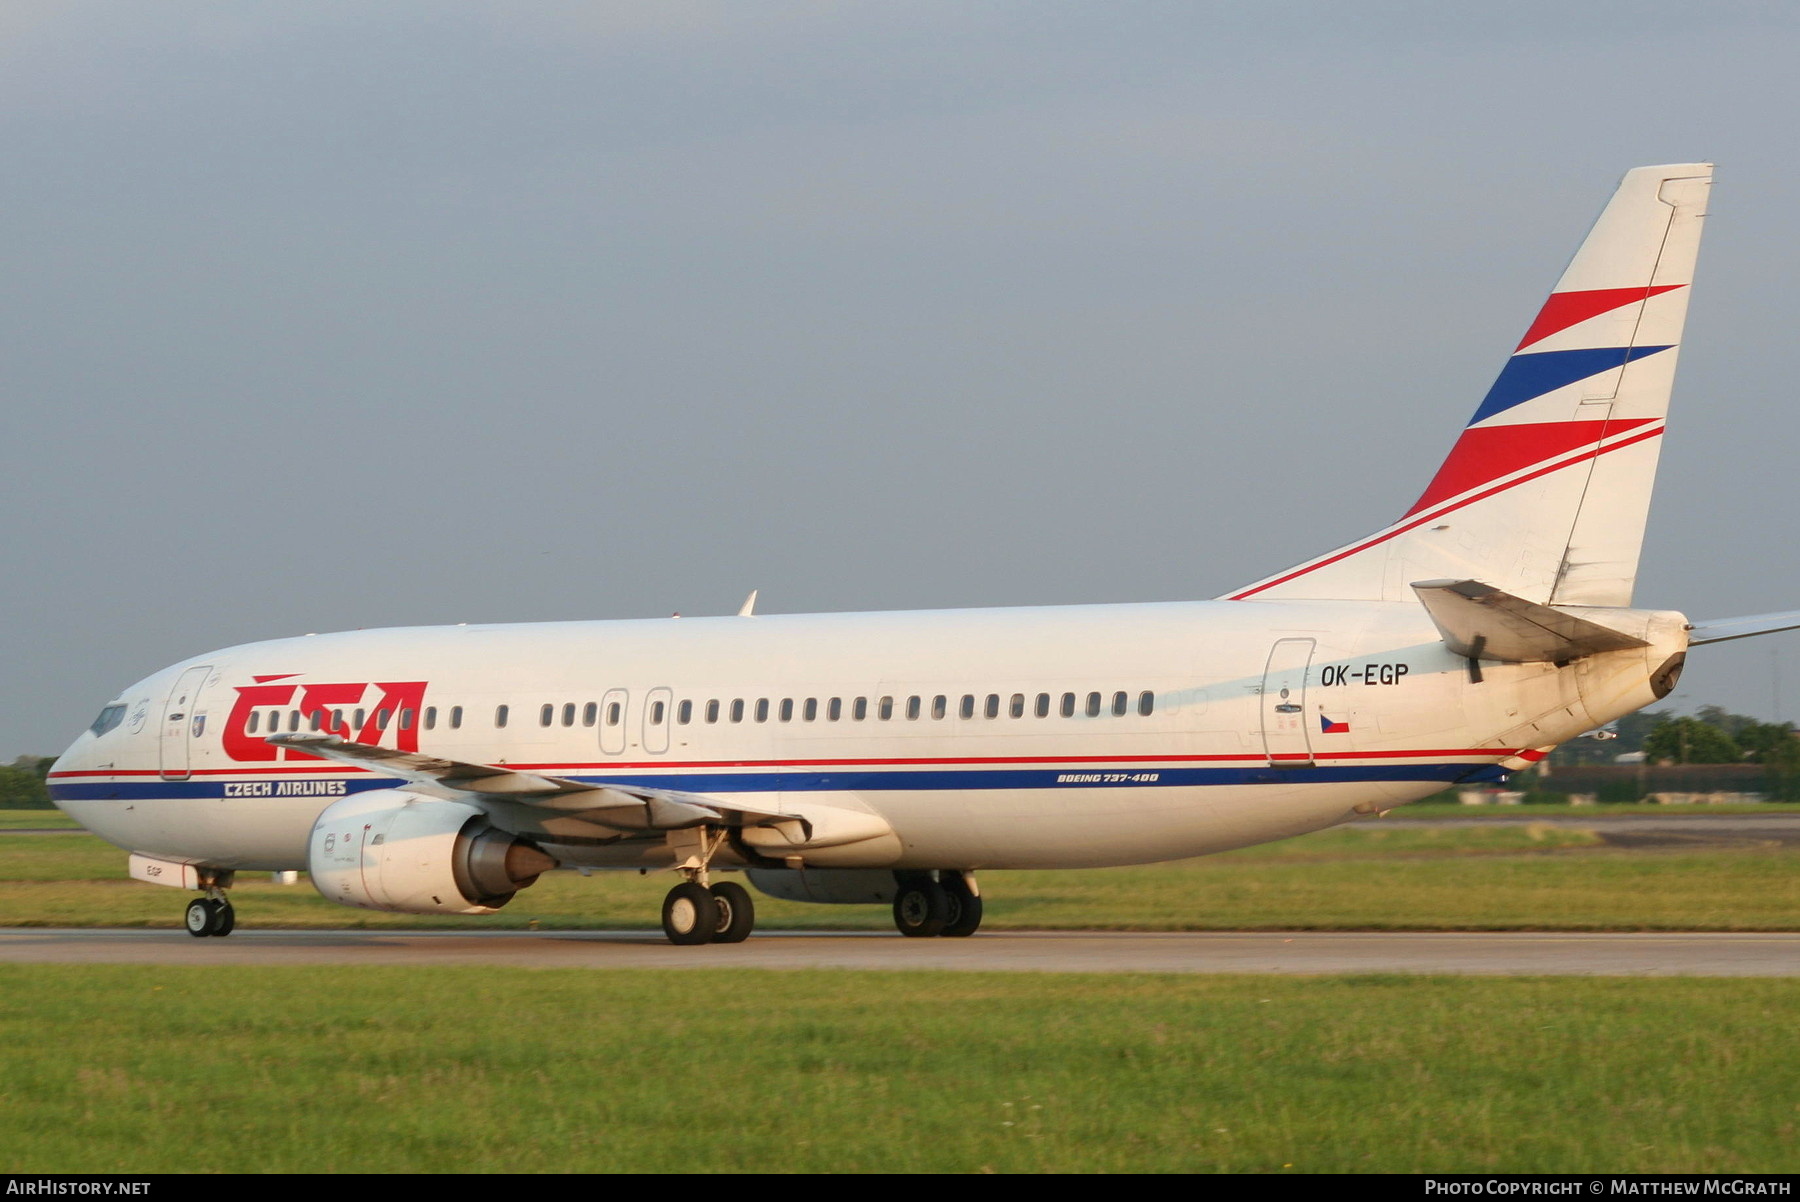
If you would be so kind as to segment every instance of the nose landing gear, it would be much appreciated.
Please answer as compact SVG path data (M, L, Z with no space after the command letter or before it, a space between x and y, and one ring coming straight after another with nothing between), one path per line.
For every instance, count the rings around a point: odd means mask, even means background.
M221 937L229 935L235 927L235 913L223 889L215 885L208 888L206 897L196 899L188 905L185 917L185 926L189 934L198 937Z

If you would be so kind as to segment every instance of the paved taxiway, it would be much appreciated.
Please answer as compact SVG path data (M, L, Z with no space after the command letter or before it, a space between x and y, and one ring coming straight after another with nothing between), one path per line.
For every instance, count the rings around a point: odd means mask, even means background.
M1429 973L1465 975L1800 976L1800 933L1629 933L1213 932L1183 933L1089 932L992 932L968 939L909 940L890 933L769 932L737 945L677 948L654 932L505 932L239 931L226 939L194 939L183 931L0 929L0 962L188 965L355 964L469 964L539 968L714 968L1317 974L1352 973Z
M1682 814L1674 815L1632 814L1608 815L1602 810L1548 815L1495 812L1427 818L1406 818L1404 809L1393 811L1389 816L1358 821L1355 826L1379 829L1468 829L1482 827L1548 827L1594 831L1607 844L1629 847L1674 847L1712 843L1745 844L1800 844L1800 813L1754 814Z

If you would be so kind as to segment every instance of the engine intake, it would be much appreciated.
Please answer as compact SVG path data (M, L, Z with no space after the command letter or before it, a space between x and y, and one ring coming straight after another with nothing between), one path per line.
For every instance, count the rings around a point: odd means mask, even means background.
M494 828L485 814L474 806L420 796L401 790L379 790L340 800L321 813L309 837L308 864L311 881L322 896L344 905L394 912L483 914L495 912L542 873L556 866L556 861L530 842Z

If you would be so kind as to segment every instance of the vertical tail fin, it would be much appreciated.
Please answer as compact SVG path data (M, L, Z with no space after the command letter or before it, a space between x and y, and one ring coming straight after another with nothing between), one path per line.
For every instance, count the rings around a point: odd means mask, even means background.
M1537 603L1629 606L1712 174L1710 163L1641 167L1628 173L1424 493L1400 520L1375 534L1227 595L1225 599L1411 599L1410 582L1430 578L1476 579Z

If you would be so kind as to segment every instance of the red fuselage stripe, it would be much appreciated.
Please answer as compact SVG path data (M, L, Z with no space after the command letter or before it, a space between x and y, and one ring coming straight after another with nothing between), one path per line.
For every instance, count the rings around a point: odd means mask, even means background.
M1266 761L1269 757L1263 754L1185 755L1140 756L894 758L712 761L645 761L513 763L503 767L519 771L583 772L652 769L687 770L757 768L807 768L867 766L922 767L953 765L996 765L1145 764ZM1535 752L1509 748L1478 748L1392 751L1317 752L1297 758L1323 760L1345 760L1476 757L1480 758L1533 757ZM343 766L273 766L193 770L191 776L321 774L370 774L374 770ZM160 770L123 770L56 771L49 775L54 779L144 777L160 776Z

